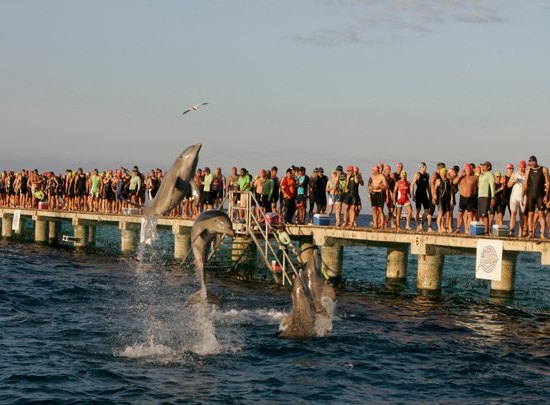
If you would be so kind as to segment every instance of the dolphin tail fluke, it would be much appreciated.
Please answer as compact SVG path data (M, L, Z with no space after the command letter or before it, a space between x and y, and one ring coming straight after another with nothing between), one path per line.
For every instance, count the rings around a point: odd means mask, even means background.
M201 290L200 290L190 296L186 301L184 305L186 307L204 302L203 294ZM220 308L222 307L222 303L221 299L211 292L207 292L206 301L208 303L216 306Z

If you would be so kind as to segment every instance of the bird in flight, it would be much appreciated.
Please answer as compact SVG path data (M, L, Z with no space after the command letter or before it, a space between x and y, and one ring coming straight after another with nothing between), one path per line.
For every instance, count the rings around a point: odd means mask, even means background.
M201 106L209 104L206 102L203 103L194 105L183 112L182 115L184 115L189 112L198 110Z

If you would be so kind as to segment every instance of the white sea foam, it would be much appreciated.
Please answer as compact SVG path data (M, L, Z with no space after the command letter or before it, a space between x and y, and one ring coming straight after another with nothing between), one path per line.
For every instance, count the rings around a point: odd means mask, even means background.
M281 319L285 314L284 312L274 309L270 308L265 309L262 308L253 310L243 309L240 310L236 309L232 309L225 311L218 311L218 318L226 318L227 321L233 319L238 322L241 321L253 320L257 320L264 319L268 321L277 321Z
M189 328L194 331L195 340L190 342L190 350L196 354L205 355L217 354L221 352L221 346L215 334L214 319L214 315L216 311L215 307L209 304L202 303L198 303L189 307L191 316L190 319Z
M175 355L175 351L171 348L161 344L143 343L137 343L134 345L128 346L123 350L119 352L119 356L135 359L153 357L172 357Z

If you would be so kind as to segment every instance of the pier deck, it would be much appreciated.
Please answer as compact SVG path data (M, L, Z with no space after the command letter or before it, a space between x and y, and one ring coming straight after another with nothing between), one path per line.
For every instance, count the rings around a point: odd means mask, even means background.
M317 246L321 251L324 274L336 278L341 277L343 248L348 246L381 247L387 249L386 279L390 282L401 282L406 281L408 253L418 256L418 267L417 288L421 291L439 291L441 286L441 278L445 255L475 255L480 238L502 241L503 246L502 259L502 277L500 281L491 281L491 293L497 296L511 294L514 289L517 255L522 252L539 253L542 265L550 265L550 242L541 240L512 237L499 237L491 235L477 236L458 234L443 234L432 232L377 230L370 228L341 228L326 226L300 225L288 225L284 228L291 238L300 242L301 251L306 252L312 247ZM0 214L2 218L2 238L9 238L18 233L18 228L12 226L15 213L19 211L20 219L19 234L21 230L23 220L33 220L35 240L38 244L59 241L59 221L71 222L74 232L73 240L76 248L83 248L95 242L95 227L103 225L117 225L121 233L121 252L133 252L136 235L141 226L143 216L55 210L0 208ZM185 258L191 249L190 233L194 221L175 217L160 217L157 226L170 228L174 237L174 257L178 259ZM241 228L243 224L234 223L235 229ZM302 258L307 260L307 252Z

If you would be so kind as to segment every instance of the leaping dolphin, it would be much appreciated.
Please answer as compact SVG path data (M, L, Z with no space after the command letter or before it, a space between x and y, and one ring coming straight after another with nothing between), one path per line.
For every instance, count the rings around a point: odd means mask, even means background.
M144 216L161 216L179 204L188 193L190 189L193 189L194 194L198 195L198 188L193 179L198 163L198 154L203 144L198 143L187 147L176 159L163 179L156 195L143 209Z
M302 269L299 275L294 280L293 290L291 294L293 306L291 312L283 317L281 321L279 337L291 339L300 339L309 338L314 336L315 315L315 310L309 292L302 282Z
M295 279L291 296L293 306L291 312L283 317L280 326L279 338L300 339L322 336L328 331L332 330L332 320L336 296L333 287L325 283L321 275L321 260L316 250Z
M195 259L198 279L200 284L200 290L189 297L185 305L195 304L201 302L207 302L221 307L221 300L212 293L207 292L204 273L204 269L212 244L214 249L218 248L224 235L234 236L234 232L231 221L227 214L220 210L210 210L202 212L196 219L191 230L191 237L192 249Z
M326 283L321 275L321 265L322 267L321 259L316 249L306 264L302 276L303 282L309 291L316 313L328 317L329 315L326 305L326 299L333 301L337 300L334 288L330 285Z

